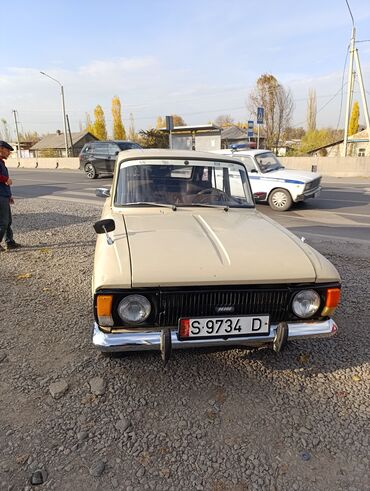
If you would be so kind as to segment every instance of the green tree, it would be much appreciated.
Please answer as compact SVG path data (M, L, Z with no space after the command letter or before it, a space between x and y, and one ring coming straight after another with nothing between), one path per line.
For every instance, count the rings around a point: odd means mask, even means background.
M139 132L140 138L139 142L143 147L148 148L169 148L169 135L166 133L153 128L148 130L142 130Z
M315 130L307 131L303 137L301 141L300 152L305 154L313 150L324 146L328 144L333 143L333 132L329 129L323 129L319 130Z
M355 101L352 109L349 126L348 135L351 136L357 133L359 128L359 105L357 101Z
M101 106L97 105L94 111L94 117L95 117L93 133L99 140L106 140L107 138L107 134L105 121L104 112Z
M255 88L249 97L248 106L252 114L256 115L258 107L264 107L264 128L266 136L266 147L269 148L277 147L284 131L289 126L294 106L292 97L290 91L284 88L272 74L263 74L258 78Z
M113 138L117 140L125 140L126 138L126 132L122 121L121 112L121 104L120 100L118 96L115 96L112 100L112 105L113 127Z

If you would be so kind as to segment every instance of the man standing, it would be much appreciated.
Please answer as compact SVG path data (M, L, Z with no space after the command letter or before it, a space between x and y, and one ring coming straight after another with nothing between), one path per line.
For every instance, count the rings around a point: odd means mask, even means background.
M21 246L15 242L13 238L13 233L11 228L12 220L11 209L10 205L14 202L12 197L11 190L12 181L9 177L8 170L5 164L4 160L6 160L14 149L6 142L0 140L0 252L5 250L1 245L1 240L5 237L6 250L16 249Z

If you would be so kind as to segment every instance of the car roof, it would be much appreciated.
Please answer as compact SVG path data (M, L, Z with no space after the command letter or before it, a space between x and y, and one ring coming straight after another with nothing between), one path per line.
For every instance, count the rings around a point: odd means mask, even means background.
M136 149L132 150L128 150L122 151L118 154L118 159L123 160L128 160L138 158L159 158L163 157L165 159L175 158L176 159L182 158L191 160L202 159L211 159L215 160L216 156L214 152L202 152L187 150L180 150L158 149ZM223 161L228 162L233 161L238 164L240 164L240 162L232 156L217 154L217 161Z
M137 143L129 140L96 140L98 141L88 142L89 143L99 144L102 143L133 143L138 145Z
M215 153L223 155L229 155L233 156L237 158L238 155L247 155L252 156L263 153L270 152L268 153L273 153L271 150L267 149L243 149L239 150L225 149L221 149L223 150L218 150L213 152Z

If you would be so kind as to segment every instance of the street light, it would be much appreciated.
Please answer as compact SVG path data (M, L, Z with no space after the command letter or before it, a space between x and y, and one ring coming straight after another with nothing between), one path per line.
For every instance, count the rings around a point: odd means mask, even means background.
M57 80L46 73L42 71L40 71L41 74L51 79L57 83L58 83L61 89L62 109L63 114L64 132L65 145L66 157L70 156L69 155L67 137L66 116L65 109L64 92L63 85Z

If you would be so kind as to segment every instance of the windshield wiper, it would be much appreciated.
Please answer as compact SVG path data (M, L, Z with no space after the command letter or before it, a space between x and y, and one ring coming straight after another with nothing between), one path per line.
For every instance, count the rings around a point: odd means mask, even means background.
M178 210L177 209L177 207L173 204L152 202L146 201L139 201L137 202L127 203L122 206L138 206L145 205L161 207L165 207L170 208L174 211Z
M274 167L270 167L264 170L263 172L266 173L273 171L279 170L280 169L284 169L284 167L282 166L276 166Z
M218 208L223 208L225 212L229 210L229 206L227 205L216 205L201 203L192 203L191 206L195 206L196 207L200 206L201 207Z

